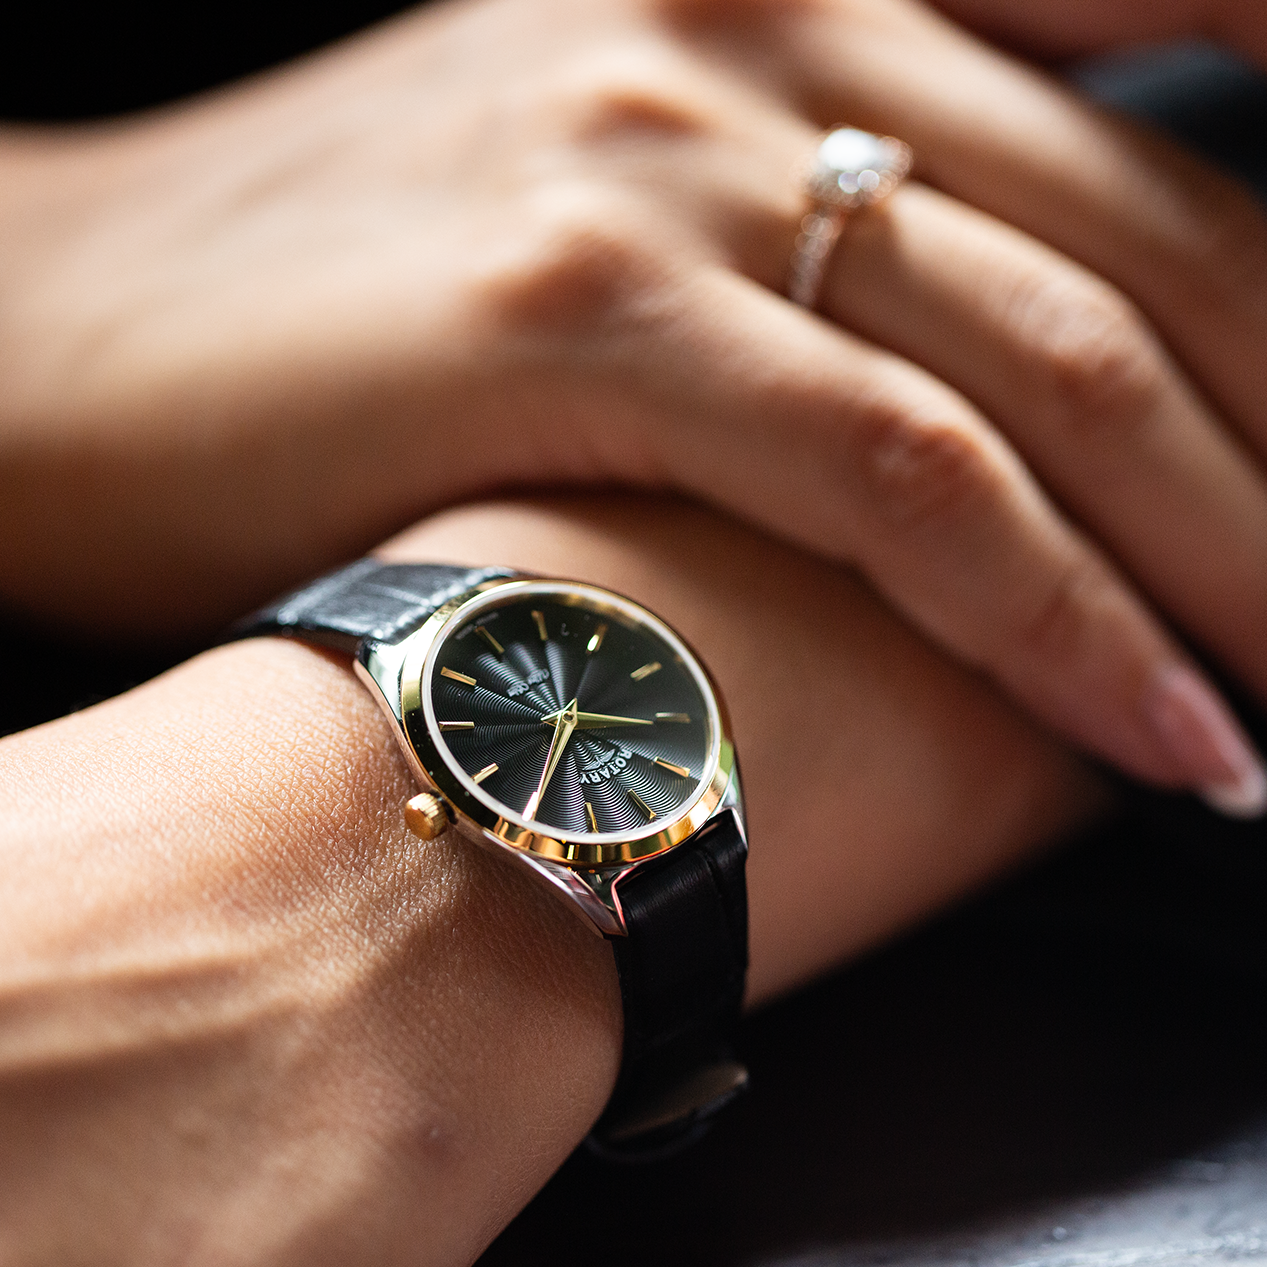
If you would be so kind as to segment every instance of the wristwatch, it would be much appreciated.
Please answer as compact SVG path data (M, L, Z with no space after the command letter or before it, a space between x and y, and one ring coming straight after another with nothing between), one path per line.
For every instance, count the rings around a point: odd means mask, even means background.
M587 1142L593 1151L612 1158L644 1158L673 1150L700 1135L716 1112L743 1090L749 1077L730 1047L747 969L746 833L738 769L724 706L707 672L680 636L639 603L592 585L494 568L393 564L365 558L298 590L241 622L231 636L283 635L352 654L356 672L386 712L421 791L402 808L406 824L423 841L451 828L526 869L612 944L620 981L625 1025L621 1071L612 1098Z

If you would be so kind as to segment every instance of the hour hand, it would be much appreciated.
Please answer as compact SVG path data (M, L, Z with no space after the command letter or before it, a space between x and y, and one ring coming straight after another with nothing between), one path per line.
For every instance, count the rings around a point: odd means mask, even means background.
M654 725L652 720L577 711L576 715L575 728L581 730L624 725ZM541 723L555 725L564 710L559 712L541 717Z
M523 812L524 817L530 819L534 818L542 798L562 755L567 743L577 726L577 716L576 703L574 699L566 708L542 720L547 721L554 726L554 734L547 754L546 763L538 785L530 797Z

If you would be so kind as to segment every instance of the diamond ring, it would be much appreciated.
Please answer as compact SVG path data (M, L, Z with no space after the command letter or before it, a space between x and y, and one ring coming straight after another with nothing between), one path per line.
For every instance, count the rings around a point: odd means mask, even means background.
M800 174L804 190L812 202L812 208L803 218L793 251L787 295L795 303L811 310L816 307L827 261L850 212L877 203L889 195L911 170L912 149L900 140L846 127L831 130L820 142L812 158Z

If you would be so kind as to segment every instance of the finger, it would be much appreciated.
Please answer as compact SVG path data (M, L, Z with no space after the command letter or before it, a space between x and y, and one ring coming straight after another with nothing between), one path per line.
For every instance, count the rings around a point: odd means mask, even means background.
M1163 44L1185 39L1211 39L1237 47L1260 59L1267 50L1267 14L1258 0L1168 0L1161 4L1130 0L1076 0L1056 5L1047 0L936 0L936 6L994 41L1045 57L1067 57L1115 48Z
M1026 235L931 190L912 184L871 214L857 217L837 245L824 285L824 309L854 331L913 360L965 394L1008 436L1040 480L1185 630L1267 698L1267 488L1258 467L1193 390L1136 310L1119 292Z
M836 3L801 6L783 28L789 92L825 125L842 119L901 137L914 146L920 178L1030 233L1112 281L1136 302L1210 398L1261 450L1267 447L1267 395L1262 390L1262 350L1267 344L1267 223L1253 199L1239 186L1168 143L1087 104L1052 80L999 54L909 0L877 0L864 6Z
M658 374L643 405L666 419L659 443L691 489L829 555L858 565L882 592L940 644L993 675L1007 690L1070 739L1136 776L1161 784L1196 788L1226 810L1257 814L1267 805L1267 775L1224 703L1109 563L1056 512L1015 454L962 397L917 368L793 307L761 286L719 267L682 286L679 318L662 311L656 330ZM777 654L777 621L815 619L812 612L783 612L771 597L772 654Z

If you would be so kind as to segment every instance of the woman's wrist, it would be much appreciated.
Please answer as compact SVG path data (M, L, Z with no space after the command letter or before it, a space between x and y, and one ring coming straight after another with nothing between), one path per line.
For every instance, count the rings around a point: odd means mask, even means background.
M188 1245L263 1262L320 1252L344 1262L395 1262L404 1244L426 1244L431 1263L467 1262L573 1149L603 1105L619 1063L619 1002L609 950L552 898L496 859L451 839L423 845L405 832L399 808L412 789L387 725L345 664L303 647L262 639L216 650L117 701L7 741L0 750L5 786L14 790L0 843L8 879L0 904L0 969L6 1001L0 1081L6 1178L0 1220L18 1261L36 1244L106 1262L141 1262L138 1245L162 1246L157 1262ZM566 1093L544 1095L535 1071L550 1066L573 1070Z
M564 1159L600 1112L616 1076L622 1026L610 949L517 868L460 838L421 844L406 833L400 809L414 789L387 723L342 659L266 638L213 651L122 698L0 744L0 779L12 790L0 839L0 997L0 1137L10 1182L0 1186L0 1226L22 1250L41 1245L102 1261L138 1262L138 1245L227 1247L263 1264L305 1250L345 1261L395 1262L426 1244L431 1263L467 1262ZM751 1000L768 998L857 953L1065 831L1097 807L1099 792L1082 768L972 676L942 660L849 575L680 501L612 498L476 505L433 519L385 548L392 559L506 564L593 581L629 593L682 629L717 676L731 709L750 811ZM539 1078L545 1067L572 1070L564 1087Z

